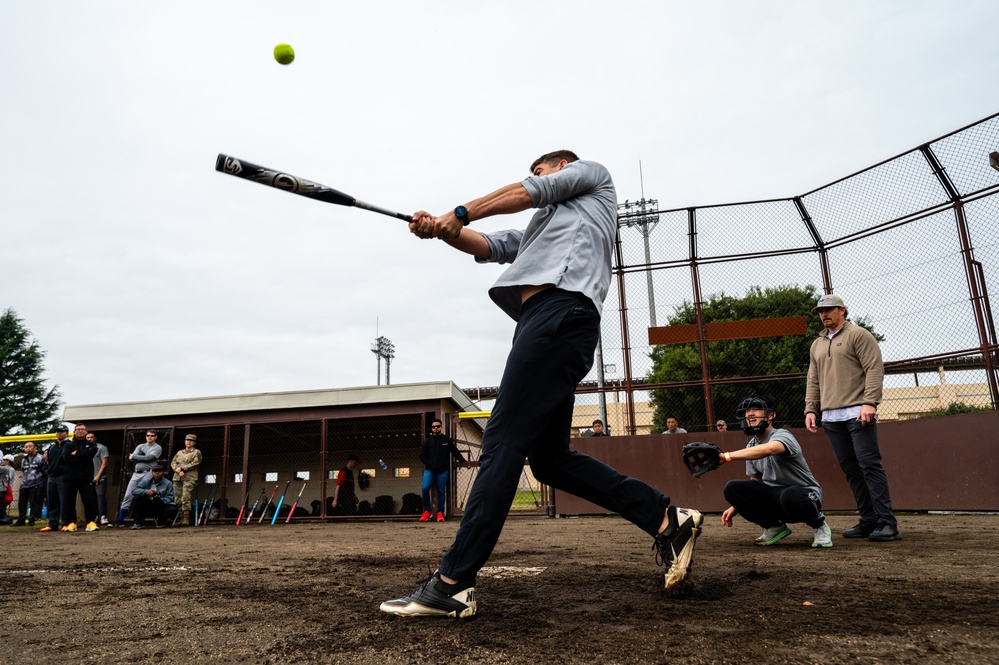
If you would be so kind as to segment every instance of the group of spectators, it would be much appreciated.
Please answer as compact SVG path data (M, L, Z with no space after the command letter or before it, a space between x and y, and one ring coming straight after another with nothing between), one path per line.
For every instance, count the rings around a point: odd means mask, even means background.
M25 442L19 466L22 473L18 491L18 515L16 519L6 518L7 508L13 501L17 458L12 454L3 455L0 470L0 502L4 518L0 523L32 527L42 522L41 532L76 532L81 526L76 509L78 497L83 507L83 531L96 532L103 526L126 526L130 516L133 529L142 529L147 518L152 518L157 527L174 525L184 526L190 523L191 498L197 483L201 453L196 447L197 437L193 434L186 435L184 448L176 453L170 465L174 473L174 482L164 476L168 467L161 462L162 448L157 442L158 434L152 430L146 431L145 440L127 458L135 465L115 521L108 520L107 487L108 450L84 424L76 424L71 438L67 425L59 425L55 431L56 439L41 452L33 441Z

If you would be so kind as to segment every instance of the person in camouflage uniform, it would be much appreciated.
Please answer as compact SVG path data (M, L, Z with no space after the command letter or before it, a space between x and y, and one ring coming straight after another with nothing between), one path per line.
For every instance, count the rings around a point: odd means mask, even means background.
M195 434L187 434L184 441L185 447L176 453L171 463L174 474L173 479L176 495L179 499L180 515L177 526L187 526L190 522L191 498L196 488L198 477L198 467L202 460L202 452L196 448L197 438Z

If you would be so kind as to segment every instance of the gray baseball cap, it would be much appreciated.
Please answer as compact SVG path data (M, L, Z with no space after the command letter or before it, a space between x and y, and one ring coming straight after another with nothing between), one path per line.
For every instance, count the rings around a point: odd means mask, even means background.
M815 314L820 308L841 307L846 307L846 306L843 300L840 296L832 294L828 294L821 297L818 301L816 306L810 311Z

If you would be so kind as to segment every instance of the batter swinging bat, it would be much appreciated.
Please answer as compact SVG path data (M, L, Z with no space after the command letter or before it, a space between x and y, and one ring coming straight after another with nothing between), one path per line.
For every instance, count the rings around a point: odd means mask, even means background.
M350 207L356 207L406 221L412 221L412 216L388 210L359 200L349 195L321 184L271 169L250 163L232 156L219 153L216 162L216 170L221 172L303 196L338 205Z

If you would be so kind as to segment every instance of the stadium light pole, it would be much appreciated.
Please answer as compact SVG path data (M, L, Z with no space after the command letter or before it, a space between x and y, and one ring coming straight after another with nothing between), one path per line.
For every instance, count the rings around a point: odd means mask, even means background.
M385 375L386 381L386 385L390 385L390 367L391 361L394 357L394 345L389 339L383 336L379 336L371 345L371 351L377 356L377 385L381 386L381 360L385 358L386 368Z

